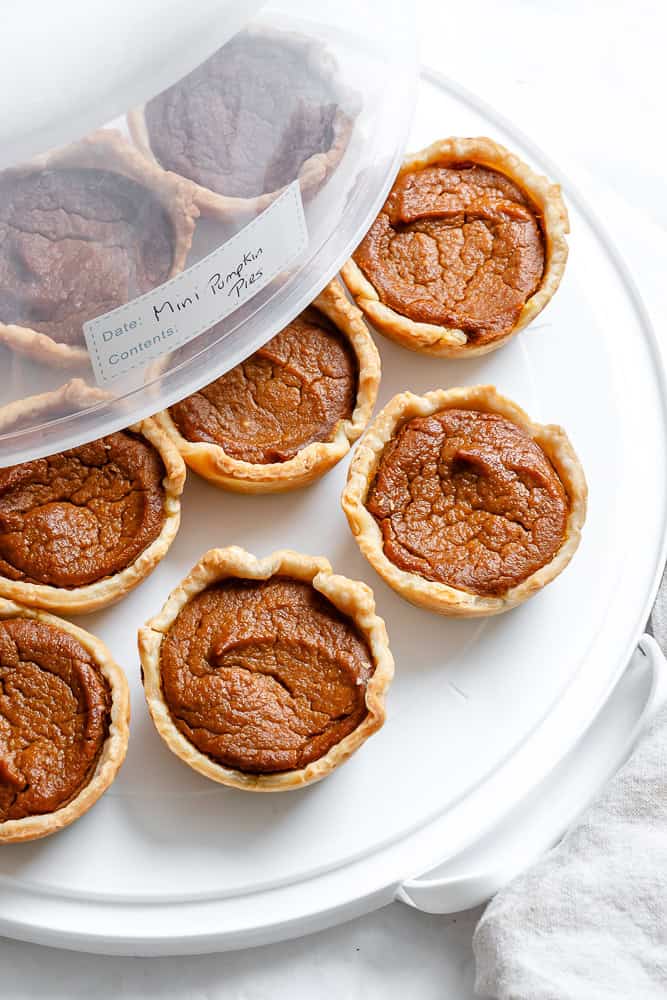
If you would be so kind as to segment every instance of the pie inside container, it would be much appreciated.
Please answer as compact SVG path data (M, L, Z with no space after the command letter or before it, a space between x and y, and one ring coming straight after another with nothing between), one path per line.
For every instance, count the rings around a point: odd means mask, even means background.
M218 951L297 936L368 911L393 899L403 880L427 871L474 843L557 764L591 723L624 669L646 619L662 566L667 499L667 429L663 375L653 335L631 279L585 202L562 176L571 217L571 256L561 289L537 322L497 353L463 362L436 361L411 354L378 336L383 366L380 404L407 386L418 393L437 386L491 381L538 420L564 424L586 469L590 490L589 514L579 551L563 575L524 605L504 615L483 621L447 620L409 606L383 584L359 554L339 506L347 460L310 488L291 495L251 498L222 493L191 475L184 494L182 528L168 556L151 577L120 605L85 619L85 626L101 636L127 672L134 692L129 757L115 784L95 809L66 831L44 842L6 847L0 853L0 934L93 952L154 955ZM261 556L282 545L326 555L336 570L372 585L397 664L385 726L343 767L318 785L279 796L255 796L211 784L178 762L160 742L144 706L135 641L135 627L153 613L205 549L234 542ZM410 146L417 149L439 134L490 134L554 177L557 171L507 123L450 84L423 79Z
M280 72L261 69L262 60L242 60L235 94L226 108L230 123L224 135L233 147L236 135L251 136L253 145L235 150L236 173L221 183L231 196L221 218L205 208L206 190L199 191L200 215L186 268L235 238L290 181L301 183L308 245L263 287L217 324L171 352L135 365L113 381L97 387L81 341L82 361L54 368L43 354L28 358L7 347L0 328L0 466L56 452L115 431L189 395L248 356L281 329L316 296L356 246L379 209L397 171L410 128L416 91L414 12L399 0L314 5L304 0L244 3L239 0L200 0L193 5L122 1L112 4L68 2L41 11L40 33L35 37L32 5L15 5L5 29L14 58L3 60L0 77L5 93L23 93L0 123L0 169L12 169L66 147L105 126L118 131L130 148L152 157L141 136L141 118L147 103L219 53L223 66L248 39L264 39L291 69L289 94L279 90ZM4 286L0 270L0 323L40 331L45 308L31 258L34 250L15 249L11 285ZM7 405L59 389L73 377L82 378L98 393L70 391L55 408L38 409L19 423L4 424ZM243 165L259 179L265 174L267 190L245 190ZM275 162L295 154L294 171L275 172ZM199 107L200 123L212 106L213 98ZM52 299L67 299L68 291L56 288ZM323 128L321 146L312 139ZM164 161L171 171L180 164Z

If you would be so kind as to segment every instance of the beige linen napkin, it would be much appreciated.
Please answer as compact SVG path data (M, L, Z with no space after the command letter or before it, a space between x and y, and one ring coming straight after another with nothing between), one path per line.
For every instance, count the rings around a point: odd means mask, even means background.
M487 908L476 929L473 942L476 961L476 993L503 1000L667 1000L667 707L662 708L631 757L564 839L540 861L498 893ZM667 573L651 617L651 628L663 651L667 650Z

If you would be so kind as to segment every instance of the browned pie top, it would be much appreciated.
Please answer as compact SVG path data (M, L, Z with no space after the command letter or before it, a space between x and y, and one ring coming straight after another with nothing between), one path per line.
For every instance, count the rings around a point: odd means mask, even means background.
M109 731L111 696L106 682L91 655L74 637L49 624L28 619L12 618L0 621L0 822L53 812L73 799L90 781Z
M320 311L310 306L255 354L209 385L171 408L171 417L186 440L218 444L232 458L259 464L286 461L311 442L331 440L340 421L350 418L356 402L357 386L357 362L351 346Z
M293 45L277 36L240 32L198 68L147 103L145 117L152 151L161 165L215 192L233 197L250 198L276 190L296 179L304 162L313 155L325 153L331 148L337 103L329 84L313 56L314 47Z
M174 237L172 223L153 191L118 173L97 169L59 168L29 172L7 171L0 175L0 322L27 327L49 335L55 341L71 345L84 345L82 323L117 307L166 280L172 267Z
M523 429L498 414L473 410L447 409L428 417L413 418L402 426L386 447L367 498L367 507L380 526L385 554L398 568L482 596L498 596L520 583L552 559L564 540L569 504L563 485L544 452Z
M526 301L536 292L542 280L545 263L545 245L539 212L514 182L491 168L469 163L433 166L400 175L379 215L353 257L386 305L414 321L461 329L475 345L490 342L512 330Z
M68 451L0 470L0 575L12 580L70 588L82 586L113 575L130 565L160 534L164 518L164 490L162 484L165 471L160 455L147 440L128 431L123 431Z
M276 576L265 582L232 579L208 588L189 602L179 614L161 645L161 671L163 695L178 729L197 749L221 764L250 774L297 770L316 760L360 725L366 714L365 689L374 668L366 645L353 624L308 583Z

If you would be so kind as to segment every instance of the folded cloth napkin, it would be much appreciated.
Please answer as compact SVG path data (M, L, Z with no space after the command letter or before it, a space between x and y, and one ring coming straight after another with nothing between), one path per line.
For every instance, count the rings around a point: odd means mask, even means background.
M514 1000L667 1000L667 707L662 708L631 757L561 842L534 866L497 894L488 906L475 931L473 943L476 961L475 991L481 996ZM664 652L667 648L667 573L651 616L651 629Z

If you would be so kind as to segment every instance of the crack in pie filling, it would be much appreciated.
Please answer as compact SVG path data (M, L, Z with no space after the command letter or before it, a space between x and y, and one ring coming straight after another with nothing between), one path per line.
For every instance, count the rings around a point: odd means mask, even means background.
M23 599L26 603L72 611L92 610L120 597L146 575L167 550L178 524L180 495L185 477L184 465L174 447L149 420L135 429L123 431L55 455L0 469L0 595Z
M141 630L139 639L147 701L158 730L176 755L212 779L252 790L280 790L318 780L341 762L383 723L383 697L393 669L383 622L375 615L372 594L365 585L333 575L327 561L284 551L259 561L236 547L208 552L179 589L173 592L162 613Z
M454 139L437 142L423 152L408 156L377 219L341 272L356 300L379 329L408 348L427 353L451 355L480 354L496 348L539 313L558 286L567 255L567 214L558 187L536 175L515 156L489 139Z
M439 391L418 398L407 392L394 398L378 417L354 458L342 504L362 550L387 581L412 601L449 614L489 614L505 610L529 596L561 571L577 546L587 502L584 474L564 432L559 427L534 425L520 409L487 386Z
M366 425L376 397L380 374L379 356L359 310L346 297L339 283L333 281L314 302L258 351L212 383L173 406L158 418L187 462L200 474L221 486L248 492L288 489L309 483L341 458Z
M186 440L216 443L232 458L257 464L287 461L310 443L330 440L339 422L351 419L357 396L357 362L351 346L321 312L310 306L276 336L254 354L210 385L170 408L172 419Z
M129 700L125 678L100 641L66 622L0 599L0 842L34 839L56 831L84 813L110 784L125 757L128 736Z

